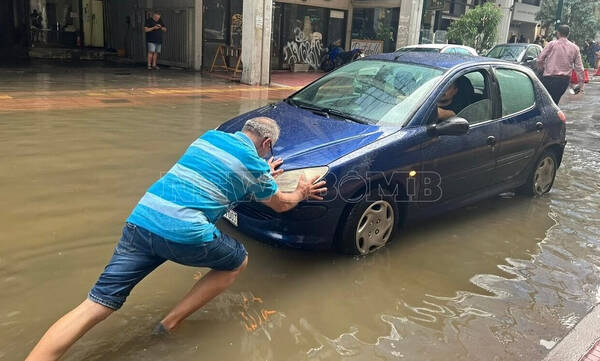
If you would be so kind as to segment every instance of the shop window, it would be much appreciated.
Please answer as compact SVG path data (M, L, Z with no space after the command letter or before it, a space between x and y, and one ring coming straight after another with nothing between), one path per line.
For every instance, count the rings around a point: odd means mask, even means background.
M383 52L392 52L396 50L395 42L397 37L397 33L399 14L399 8L355 8L353 12L352 27L352 39L376 40L380 40L384 42L383 47Z
M346 12L324 8L292 4L276 3L273 10L274 21L273 26L272 51L271 58L273 67L287 69L297 63L308 64L310 68L318 69L320 65L320 60L327 46L335 42L339 42L339 46L344 47L345 41Z

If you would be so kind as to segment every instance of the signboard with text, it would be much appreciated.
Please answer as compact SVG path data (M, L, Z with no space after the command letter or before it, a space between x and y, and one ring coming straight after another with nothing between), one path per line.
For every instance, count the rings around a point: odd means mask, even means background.
M383 53L383 40L353 39L351 41L351 49L359 49L363 50L364 55L367 56Z

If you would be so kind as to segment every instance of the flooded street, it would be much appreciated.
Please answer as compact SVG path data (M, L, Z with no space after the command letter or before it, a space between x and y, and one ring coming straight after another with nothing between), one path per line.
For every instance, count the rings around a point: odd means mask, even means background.
M552 191L543 198L500 196L399 231L391 245L367 257L354 258L329 252L307 252L269 246L241 234L226 223L219 228L243 242L249 253L249 265L231 288L185 321L173 336L158 338L150 335L152 328L206 270L166 263L136 286L123 308L82 338L66 355L65 360L541 360L600 299L600 111L600 83L589 84L584 97L563 97L561 106L567 117L567 148ZM54 321L84 299L111 256L125 219L149 186L173 165L190 143L203 133L236 115L282 98L295 90L291 88L253 88L178 71L146 72L138 69L43 67L0 69L0 200L0 360L22 360Z

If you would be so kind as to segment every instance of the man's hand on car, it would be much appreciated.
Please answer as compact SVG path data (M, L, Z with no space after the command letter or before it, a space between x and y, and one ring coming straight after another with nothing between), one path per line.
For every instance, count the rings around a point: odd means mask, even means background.
M271 157L268 162L269 166L271 170L271 175L275 178L283 173L285 171L281 168L277 169L279 167L280 167L283 162L282 158L275 159L274 157Z
M319 176L313 177L310 181L306 179L305 175L303 173L299 178L298 184L296 190L302 194L302 199L306 199L323 200L323 196L319 196L327 191L327 188L325 186L326 182L324 180L317 183L314 183L318 180Z

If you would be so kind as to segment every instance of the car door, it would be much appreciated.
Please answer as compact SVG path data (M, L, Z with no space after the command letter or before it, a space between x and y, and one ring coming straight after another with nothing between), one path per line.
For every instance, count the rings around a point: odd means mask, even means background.
M492 90L493 84L489 71L484 67L480 67L461 72L451 79L442 90L442 95L449 85L461 76L467 77L474 88L471 104L464 108L457 116L464 117L469 123L470 128L467 134L455 136L434 136L422 146L422 168L430 178L423 187L438 188L441 192L438 201L444 202L466 197L494 183L493 174L495 168L496 148L496 142L499 137L499 123L494 115L497 111L494 103ZM476 88L479 83L482 89ZM430 122L436 121L431 117Z
M517 69L499 66L493 70L498 86L499 96L501 100L500 138L498 144L498 153L496 171L498 178L502 181L510 181L519 175L530 164L542 143L543 137L544 118L536 102L536 96L534 84L528 74Z

